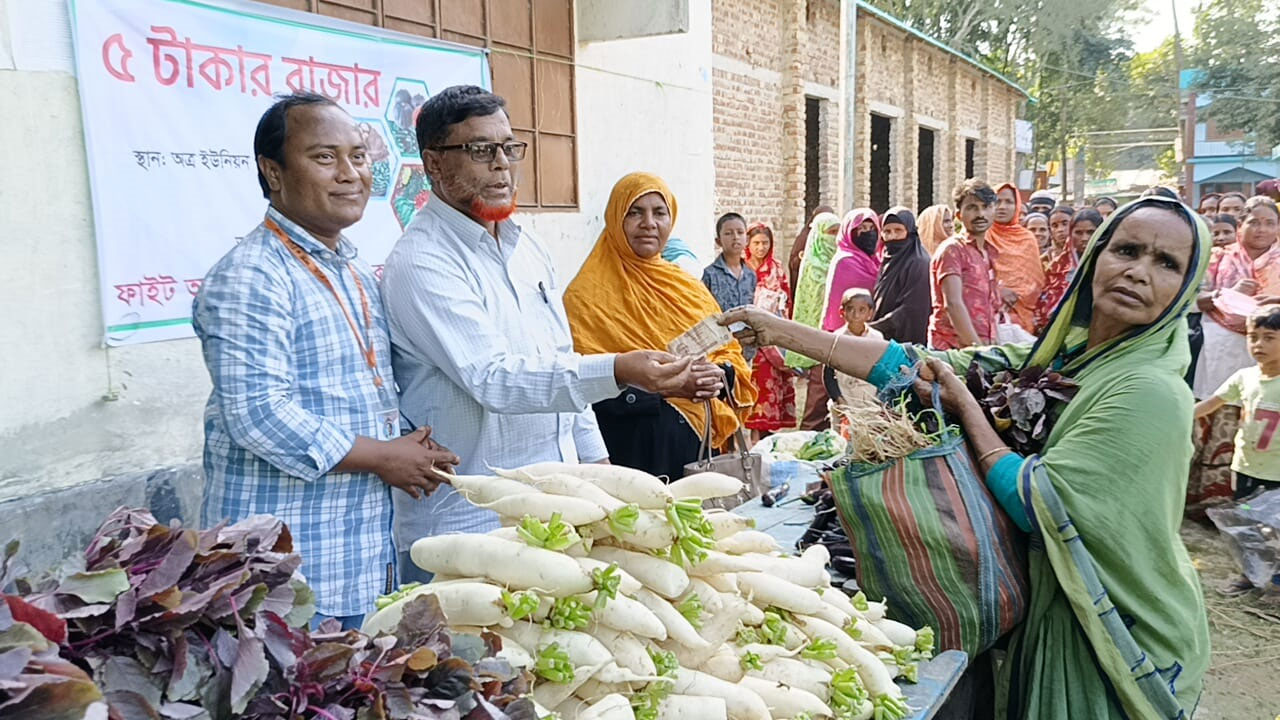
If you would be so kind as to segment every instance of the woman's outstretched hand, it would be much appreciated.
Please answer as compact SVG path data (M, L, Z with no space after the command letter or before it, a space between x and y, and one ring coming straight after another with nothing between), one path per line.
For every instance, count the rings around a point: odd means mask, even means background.
M958 417L963 415L968 411L979 409L977 402L964 383L949 365L936 357L928 356L920 367L919 377L915 382L915 390L926 406L932 406L932 386L935 381L940 384L940 392L943 409L949 413Z
M730 327L735 337L741 344L762 347L777 345L778 331L783 321L773 314L754 306L745 306L728 310L717 319L720 325ZM742 323L745 327L735 329L731 327L736 323Z

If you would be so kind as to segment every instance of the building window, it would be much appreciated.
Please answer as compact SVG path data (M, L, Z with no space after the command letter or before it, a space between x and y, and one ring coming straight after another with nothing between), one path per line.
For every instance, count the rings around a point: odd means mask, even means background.
M525 159L521 164L519 200L522 208L577 208L578 201L575 94L573 65L575 56L573 0L263 0L271 4L426 37L489 48L493 91L506 99L512 127L517 138L531 144Z

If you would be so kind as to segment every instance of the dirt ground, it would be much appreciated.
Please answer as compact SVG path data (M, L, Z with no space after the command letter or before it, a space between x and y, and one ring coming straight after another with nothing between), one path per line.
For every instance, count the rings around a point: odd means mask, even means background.
M1208 521L1186 520L1183 525L1182 537L1201 576L1211 630L1212 658L1196 720L1280 720L1280 605L1261 601L1257 592L1237 598L1226 598L1216 589L1239 572L1225 541Z

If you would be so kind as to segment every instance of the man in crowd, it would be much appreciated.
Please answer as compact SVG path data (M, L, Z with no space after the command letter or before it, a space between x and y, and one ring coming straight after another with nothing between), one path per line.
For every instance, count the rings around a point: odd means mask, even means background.
M1219 205L1219 213L1233 215L1239 221L1243 220L1245 212L1246 196L1242 193L1237 191L1233 191L1222 194Z
M214 387L205 414L203 525L264 513L275 515L288 525L304 561L302 569L315 593L319 617L337 617L345 627L356 627L387 583L395 560L388 540L392 516L392 486L407 498L431 493L443 476L438 467L457 463L457 457L430 441L428 427L401 437L389 345L379 290L372 272L341 232L361 218L370 193L371 174L364 143L353 119L328 98L305 92L280 99L261 117L254 138L259 183L269 203L264 220L209 271L193 304L193 322Z
M1040 190L1032 193L1027 203L1029 213L1034 213L1038 212L1047 216L1052 210L1056 203L1054 196L1048 190Z
M503 99L476 86L454 86L435 94L421 109L415 130L432 193L394 248L384 268L383 284L403 411L412 424L432 423L441 442L460 453L460 473L488 473L490 467L513 467L540 461L605 462L608 454L590 404L617 396L622 386L633 385L656 393L690 388L703 399L715 395L722 385L722 371L708 364L679 361L666 353L646 351L590 356L575 354L561 297L562 288L543 242L510 219L516 208L517 168L527 148L512 132ZM403 551L417 537L448 532L482 532L498 526L496 514L470 505L449 487L422 501L397 497L396 539ZM402 562L402 580L415 579L417 571Z

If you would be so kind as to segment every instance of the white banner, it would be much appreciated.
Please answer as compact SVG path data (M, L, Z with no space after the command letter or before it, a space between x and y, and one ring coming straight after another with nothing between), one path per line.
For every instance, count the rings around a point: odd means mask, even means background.
M98 252L101 304L107 345L123 345L191 336L191 300L207 270L261 220L266 207L257 179L252 137L258 120L276 94L308 89L329 96L352 114L366 135L373 164L373 193L363 219L345 232L377 272L427 188L414 133L415 110L433 93L457 83L490 87L487 59L482 51L251 2L234 0L70 0Z

